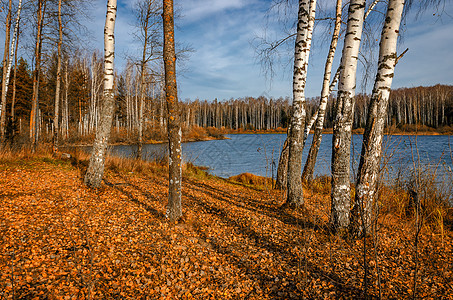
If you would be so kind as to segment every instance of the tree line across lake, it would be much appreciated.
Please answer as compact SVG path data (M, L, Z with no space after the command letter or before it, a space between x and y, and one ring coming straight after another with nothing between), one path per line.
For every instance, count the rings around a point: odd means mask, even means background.
M238 130L273 130L287 128L289 120L291 107L291 99L281 97L276 99L263 96L223 100L188 100L180 102L180 111L182 124L185 134L195 127L207 128L211 127ZM102 97L102 73L103 63L100 54L94 53L90 58L79 54L64 63L62 81L61 114L59 127L62 139L72 141L92 137L96 129L99 118L99 102ZM390 98L386 123L392 130L407 132L415 129L416 125L442 133L452 132L453 114L453 85L437 85L427 87L400 88L392 90ZM19 137L23 140L27 139L30 116L33 80L30 68L25 59L20 58L8 91L6 112L8 121L6 131L8 137ZM140 86L138 82L140 74L131 65L120 74L115 76L115 106L114 125L115 131L129 137L128 141L132 142L139 125ZM144 106L144 139L164 139L166 130L166 111L164 95L160 79L147 85ZM42 138L51 137L53 131L56 76L56 57L54 56L47 64L40 76L40 86L39 131ZM370 99L370 95L358 94L355 101L353 128L364 128ZM324 128L332 128L334 119L334 108L335 94L328 100ZM307 115L309 119L316 111L320 98L307 98Z

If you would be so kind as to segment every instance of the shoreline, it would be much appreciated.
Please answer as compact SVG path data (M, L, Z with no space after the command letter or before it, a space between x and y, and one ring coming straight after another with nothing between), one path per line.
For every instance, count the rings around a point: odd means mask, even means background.
M230 139L224 135L252 134L287 134L287 129L267 130L236 130L218 129L221 131L218 137L213 136L209 136L193 138L183 138L182 143L188 143L197 142ZM388 132L383 135L387 136L453 136L453 132L420 131L416 132L412 131L402 131L400 132ZM81 143L73 144L69 143L61 146L62 147L89 147L93 145L93 143ZM109 144L109 146L130 146L137 145L137 143L123 142L114 142ZM165 144L169 142L165 140L151 140L144 141L143 145L156 144ZM361 129L354 129L351 134L358 135L363 135L365 129L359 128ZM333 134L333 130L329 128L323 130L323 134ZM314 133L313 129L310 134Z
M187 143L204 141L221 140L230 139L227 137L223 136L218 138L210 136L209 137L198 139L184 139L183 138L182 143ZM77 144L65 144L59 147L89 147L93 146L93 143L79 143ZM162 141L164 140L159 141L155 140L148 140L143 143L143 145L168 144L168 141ZM137 145L137 143L120 142L116 142L114 143L109 143L109 146L130 146Z
M394 135L398 136L403 135L418 135L422 136L433 135L440 135L453 136L453 132L445 132L445 133L433 131L420 131L416 132L412 131L402 131L398 132L387 132L383 135ZM256 130L238 131L234 130L224 134L285 134L288 132L285 130ZM354 129L351 134L359 135L363 135L365 129L359 128L361 129ZM323 129L323 134L333 134L333 130L330 128L328 129ZM315 132L311 129L310 134L312 134Z

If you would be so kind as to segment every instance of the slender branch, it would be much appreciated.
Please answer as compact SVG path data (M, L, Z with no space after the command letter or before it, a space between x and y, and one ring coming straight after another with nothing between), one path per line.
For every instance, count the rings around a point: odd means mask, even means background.
M406 48L397 58L395 62L395 66L401 58L408 52L409 48Z

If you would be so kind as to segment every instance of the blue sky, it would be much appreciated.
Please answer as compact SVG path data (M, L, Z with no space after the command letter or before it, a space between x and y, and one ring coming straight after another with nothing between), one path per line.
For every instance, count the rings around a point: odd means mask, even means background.
M276 66L276 75L271 82L266 79L256 58L252 42L257 36L261 36L265 33L274 37L282 33L274 18L265 19L271 0L175 0L175 5L179 7L182 17L178 22L178 28L176 32L176 39L190 46L195 50L184 64L184 72L178 78L180 99L226 99L250 96L256 97L264 94L275 97L291 96L292 79L290 59L291 53L283 52L281 61ZM440 84L453 84L453 1L447 0L440 16L438 10L428 8L422 15L416 18L416 9L409 13L405 20L404 35L399 46L399 53L409 47L408 52L398 64L393 84L393 88ZM118 0L118 12L116 28L116 65L120 70L124 65L124 57L129 53L135 53L139 47L134 41L132 36L134 20L130 10L134 1ZM314 47L311 54L306 92L307 97L319 96L328 43L320 43L326 33L321 29L326 25L320 24L314 35ZM102 49L103 28L106 0L96 0L93 8L94 22L90 27L96 40L93 46ZM317 2L332 8L335 0L320 0ZM336 57L337 62L341 53L340 45ZM370 85L365 91L370 92Z

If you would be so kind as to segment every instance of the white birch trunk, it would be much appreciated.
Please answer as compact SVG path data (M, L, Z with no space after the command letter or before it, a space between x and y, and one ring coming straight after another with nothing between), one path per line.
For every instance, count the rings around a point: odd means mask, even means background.
M311 182L313 178L313 174L316 160L319 149L322 139L322 130L324 125L325 113L329 96L338 77L336 75L330 85L332 66L335 54L341 27L342 4L342 0L337 0L336 7L336 18L334 30L331 41L330 47L325 66L323 84L321 94L321 98L318 110L314 117L310 122L309 126L306 127L305 138L307 137L314 122L316 119L316 125L314 131L313 140L309 152L302 176L302 179L307 182Z
M332 166L331 216L330 220L332 228L342 230L347 228L349 224L350 202L350 155L351 135L353 119L355 90L356 84L356 72L364 18L365 0L351 0L349 5L347 26L342 56L337 99L335 105L335 118L333 127L332 150Z
M305 87L307 75L308 61L310 51L316 8L316 0L300 0L298 17L297 32L295 47L293 86L293 99L291 125L288 138L289 138L288 177L287 204L291 206L299 206L303 204L303 195L301 177L303 142L303 132L306 118L305 97Z
M13 56L14 56L16 47L15 46L17 42L18 33L19 31L20 17L22 9L22 0L19 0L18 8L17 13L15 24L15 26L11 43L12 46L10 51L10 55L9 59L7 72L5 82L6 80L6 93L8 90L8 86L10 78L11 70L12 66Z
M13 85L12 97L11 110L11 119L13 126L13 137L16 133L16 127L15 110L16 90L17 90L16 86L17 76L17 56L19 40L19 35L20 37L19 30L19 26L18 29L17 38L15 44L14 63L14 72L12 85Z
M112 123L114 108L114 50L115 46L114 39L114 32L117 8L117 0L108 0L104 36L104 93L101 110L100 123L96 131L96 136L87 172L84 181L86 185L96 188L100 186L104 172L106 154Z
M389 0L385 21L381 35L378 68L368 111L368 115L364 134L356 188L356 195L351 215L351 228L355 236L359 235L366 234L372 221L372 209L376 201L378 180L382 150L382 144L385 122L387 115L388 104L397 56L396 50L402 14L405 0Z
M13 57L11 55L9 58L10 38L11 21L12 7L12 0L9 0L9 6L6 21L5 43L3 63L3 69L2 78L4 79L8 78L7 74L8 70L7 62ZM3 141L5 134L6 107L6 101L8 85L8 80L2 80L2 88L0 106L0 130L1 140ZM13 51L14 46L10 47Z

